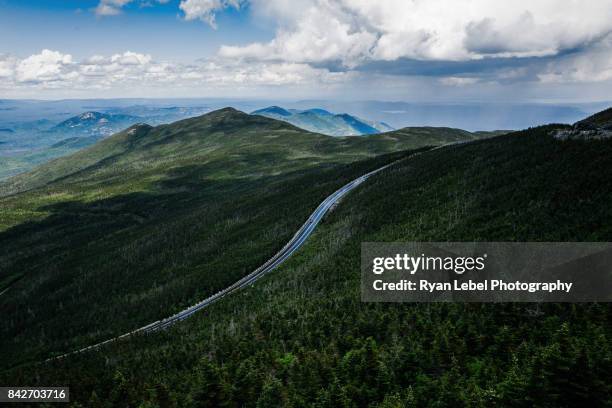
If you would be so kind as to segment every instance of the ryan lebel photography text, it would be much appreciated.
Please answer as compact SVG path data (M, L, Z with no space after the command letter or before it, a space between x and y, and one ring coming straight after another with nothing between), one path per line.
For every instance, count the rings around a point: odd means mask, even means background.
M430 293L452 291L526 291L530 293L541 291L550 292L561 291L569 293L574 283L558 280L547 282L527 282L518 280L508 281L501 279L488 279L481 281L468 280L464 281L453 280L452 282L432 282L426 279L411 280L403 279L392 282L387 282L382 279L374 279L372 286L375 291L425 291ZM485 267L487 254L477 257L455 257L425 256L425 253L415 257L405 253L389 257L377 257L373 259L372 274L381 275L389 270L402 271L413 276L420 271L449 271L462 276L465 272L482 271Z

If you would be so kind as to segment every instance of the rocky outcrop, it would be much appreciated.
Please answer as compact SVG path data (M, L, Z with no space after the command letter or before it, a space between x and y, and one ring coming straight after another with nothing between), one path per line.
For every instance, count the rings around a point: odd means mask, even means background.
M554 137L559 140L599 140L612 138L612 120L610 117L612 113L612 108L610 108L583 120L575 123L571 128L563 129L559 129L553 132Z
M603 129L583 130L573 127L570 129L564 129L555 131L553 135L556 139L561 140L600 140L605 139L612 138L612 129Z

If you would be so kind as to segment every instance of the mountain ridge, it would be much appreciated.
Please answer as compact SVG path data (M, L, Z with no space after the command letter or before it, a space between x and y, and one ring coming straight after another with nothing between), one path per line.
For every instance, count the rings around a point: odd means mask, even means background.
M353 136L373 134L395 130L387 124L365 120L346 113L335 114L324 109L318 108L312 108L303 110L291 109L288 110L275 105L269 107L256 110L250 113L253 115L258 115L289 122L303 129L332 136Z
M599 140L612 138L612 107L610 107L575 123L570 127L554 131L554 137L559 140Z
M52 127L49 131L54 132L66 132L68 133L78 131L83 138L83 131L90 136L97 137L104 137L116 132L128 126L135 121L142 121L142 119L134 116L119 114L111 114L94 111L88 111L67 119Z
M357 137L333 137L307 131L287 122L258 115L250 115L230 107L227 107L198 116L163 125L153 126L141 124L133 125L115 134L105 138L93 145L70 155L47 162L27 173L20 174L4 181L0 182L0 197L17 192L41 186L57 178L64 177L73 172L80 171L110 157L117 159L137 148L144 149L148 144L152 149L140 151L144 154L153 154L156 147L162 149L163 144L177 150L172 157L189 157L198 153L189 150L191 146L198 146L198 149L216 149L229 150L233 146L240 147L252 144L257 141L280 147L286 156L292 156L292 142L298 152L302 147L306 156L318 157L318 150L326 152L341 152L348 157L353 154L381 154L404 149L438 145L461 140L471 140L478 137L471 133L460 129L444 128L407 128L395 131Z
M612 107L606 109L596 113L580 121L576 122L576 124L581 123L588 123L596 125L601 126L609 125L612 121Z

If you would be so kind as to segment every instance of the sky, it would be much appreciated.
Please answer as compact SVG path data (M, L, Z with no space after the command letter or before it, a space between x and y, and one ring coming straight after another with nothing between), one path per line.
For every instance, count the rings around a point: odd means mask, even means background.
M0 98L32 98L43 99L146 97L227 97L289 99L383 100L417 102L589 102L609 100L612 93L612 0L495 0L109 0L0 0Z

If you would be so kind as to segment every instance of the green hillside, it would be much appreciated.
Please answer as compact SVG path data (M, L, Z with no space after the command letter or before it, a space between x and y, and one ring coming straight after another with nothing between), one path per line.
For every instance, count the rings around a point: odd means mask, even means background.
M317 165L330 161L350 161L383 153L482 137L459 129L441 128L410 128L361 138L349 137L332 138L302 130L287 123L255 115L248 115L231 108L227 108L198 117L160 126L135 125L87 149L74 154L45 164L28 173L20 175L0 184L0 196L34 188L78 172L70 178L70 184L105 177L113 177L124 172L134 173L134 177L157 177L170 169L177 169L195 163L214 163L227 169L225 176L239 175L258 176L260 172L274 172ZM284 160L279 169L274 162L266 161L266 156L274 158L279 163Z
M362 304L359 293L360 242L365 241L487 240L510 241L611 241L612 233L612 141L556 141L547 126L470 144L449 147L415 156L383 172L356 190L329 216L299 254L251 288L226 299L165 332L134 339L44 365L18 368L2 373L2 383L70 385L75 400L86 406L363 406L400 407L513 406L517 407L606 406L612 402L611 375L612 371L611 308L606 304ZM371 160L340 168L339 177L376 165ZM329 171L314 175L321 180L338 170ZM300 188L287 193L300 194Z
M134 126L83 151L43 165L32 172L15 177L3 185L4 198L0 198L0 288L0 313L5 317L0 324L0 367L48 357L109 338L169 315L229 285L260 265L287 241L322 199L349 180L405 154L383 155L425 145L432 145L473 137L459 130L428 131L427 137L407 131L360 138L337 138L306 132L282 122L225 109L196 118L156 127Z

